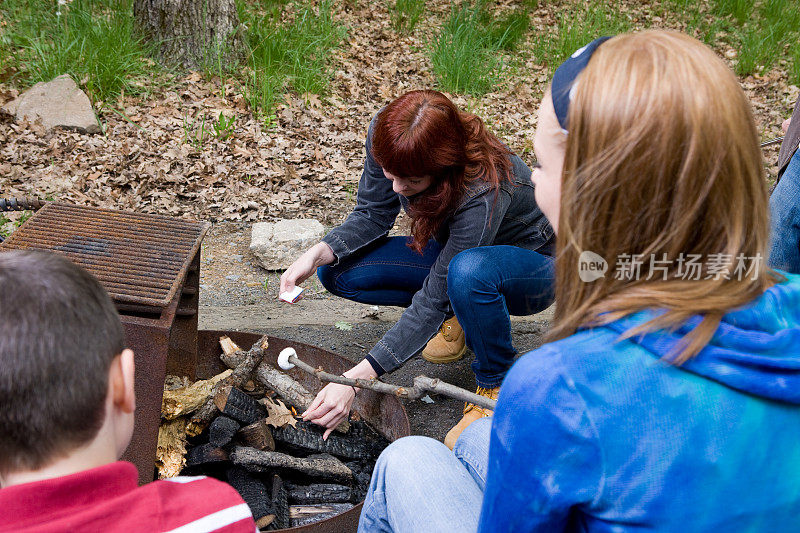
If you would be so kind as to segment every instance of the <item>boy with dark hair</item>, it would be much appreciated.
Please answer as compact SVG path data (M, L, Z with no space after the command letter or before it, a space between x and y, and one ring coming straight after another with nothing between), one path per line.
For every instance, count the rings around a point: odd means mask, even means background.
M124 347L124 332L114 306L104 289L92 275L69 261L52 253L31 251L0 252L0 510L0 531L215 531L252 533L256 528L250 510L232 487L206 477L181 477L137 487L137 472L133 464L117 461L131 439L134 422L134 353Z

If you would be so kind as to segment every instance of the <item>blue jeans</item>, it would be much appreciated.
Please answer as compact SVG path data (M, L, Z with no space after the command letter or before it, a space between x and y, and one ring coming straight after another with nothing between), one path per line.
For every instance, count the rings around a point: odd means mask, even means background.
M491 424L491 418L483 418L474 422L462 432L452 452L442 443L426 437L415 436L399 439L384 450L376 463L369 490L366 496L359 523L359 532L403 532L458 533L476 531L485 487Z
M379 241L362 252L358 252L343 260L336 266L322 266L317 269L318 278L328 291L335 295L358 302L373 305L387 305L408 307L411 303L413 296L421 287L442 247L435 241L431 239L421 255L413 251L406 245L409 237L390 237Z
M768 261L769 266L793 273L800 273L800 149L794 155L770 198L771 244Z
M554 266L552 257L514 246L489 246L470 249L457 254L450 262L447 276L448 294L453 311L465 333L467 344L476 355L472 367L480 387L497 387L511 366L517 353L512 344L509 315L529 315L542 311L552 303L554 296ZM336 265L320 267L317 271L320 281L332 294L363 303L378 305L408 306L416 292L420 290L442 246L431 240L421 255L406 247L407 237L392 237L380 241L363 252L355 254Z
M472 366L478 386L489 388L499 386L513 363L517 353L512 344L510 320L510 315L525 316L542 311L552 303L554 298L554 258L514 246L489 246L470 249L456 255L450 263L448 270L448 293L454 312L464 330L467 344L476 356Z

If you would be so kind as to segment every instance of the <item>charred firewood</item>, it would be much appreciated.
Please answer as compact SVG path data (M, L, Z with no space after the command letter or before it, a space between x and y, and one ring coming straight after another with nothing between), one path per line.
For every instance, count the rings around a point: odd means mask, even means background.
M223 447L230 443L241 426L237 421L227 416L218 416L211 424L209 428L209 443L218 447Z
M325 440L323 440L324 428L308 422L300 421L294 427L288 424L282 427L273 428L273 436L276 441L287 444L291 447L300 449L307 452L326 453L336 456L349 459L363 459L377 455L381 451L375 449L372 442L364 439L340 435L333 433Z
M355 482L352 489L353 495L353 501L362 501L364 498L369 488L374 467L374 461L351 461L344 464L352 471Z
M327 519L344 512L354 507L354 505L349 503L333 503L329 504L294 506L289 507L292 527L303 526Z
M273 475L270 490L270 512L275 518L267 529L270 530L276 530L290 527L290 517L287 493L281 477L277 475Z
M321 483L308 485L298 485L287 483L286 486L288 493L289 502L295 505L320 504L329 503L344 503L352 501L352 489L348 486L336 484L325 484Z
M249 507L257 525L261 520L263 524L258 527L264 527L273 522L274 517L272 513L268 491L266 486L262 481L251 474L245 468L234 465L226 471L226 477L228 482L240 495Z
M275 451L275 442L271 430L263 419L243 428L239 431L238 436L244 445L253 448L264 451Z
M329 480L341 483L349 483L352 478L352 471L339 460L332 456L323 454L304 458L297 458L283 453L263 451L252 448L242 447L235 447L231 456L232 461L252 471L259 472L272 472L276 470L293 472L321 479Z
M214 399L214 403L221 413L238 421L245 425L254 423L266 415L266 410L254 399L240 390L234 387L223 387L215 393Z
M266 335L255 343L248 352L243 352L239 364L235 366L232 373L227 377L219 382L214 386L213 395L225 387L239 387L244 385L251 377L252 372L263 358L264 352L268 347ZM218 412L213 396L192 416L191 421L187 428L187 434L191 436L195 436L201 433L208 425Z
M223 449L213 445L214 444L207 443L195 447L188 451L186 462L186 467L196 467L202 465L216 464L225 462L229 460L228 453Z
M259 381L280 395L284 401L299 411L303 411L309 407L314 400L315 396L299 383L286 374L264 361L258 367L255 372ZM220 340L224 353L221 358L224 363L232 369L241 363L245 354L239 347L228 338L224 337ZM350 424L345 420L340 423L336 429L342 432L347 432Z

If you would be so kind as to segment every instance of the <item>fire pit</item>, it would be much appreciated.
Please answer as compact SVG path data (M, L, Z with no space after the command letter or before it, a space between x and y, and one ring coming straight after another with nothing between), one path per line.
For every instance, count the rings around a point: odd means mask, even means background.
M253 333L197 330L197 320L200 256L200 244L210 225L161 216L132 213L48 202L0 246L0 250L28 248L49 250L64 255L93 273L106 288L116 305L126 331L127 343L136 353L136 382L137 406L134 437L123 458L135 463L140 472L140 484L153 480L164 382L167 374L185 376L191 380L209 378L226 369L221 360L220 336L228 336L241 347L249 347L262 336ZM410 434L409 420L399 398L362 389L353 405L353 414L390 441ZM271 337L264 359L273 363L281 349L292 346L304 361L337 374L347 370L353 363L321 348ZM355 531L362 505L359 501L353 508L325 520L284 530L306 532ZM315 394L324 385L315 377L295 369L286 373Z
M402 403L398 398L363 389L357 396L353 406L353 414L365 421L390 442L410 434L409 421ZM241 347L251 347L261 336L253 333L224 331L202 330L198 332L198 378L209 378L227 368L219 359L222 352L219 342L221 337L228 336ZM293 347L301 358L313 366L321 366L327 370L337 374L343 372L352 366L351 362L337 355L314 346L269 336L269 346L263 359L270 362L275 361L279 352L289 346ZM323 521L307 525L285 529L280 531L301 531L311 533L342 532L355 531L363 503L358 503L355 507L343 513ZM297 369L286 372L294 379L315 394L324 385L318 379Z

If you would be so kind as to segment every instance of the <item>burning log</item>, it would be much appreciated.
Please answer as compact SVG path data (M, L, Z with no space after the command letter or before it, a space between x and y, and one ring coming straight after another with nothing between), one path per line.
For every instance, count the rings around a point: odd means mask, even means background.
M243 353L239 364L237 364L230 375L216 384L213 391L214 397L222 389L227 386L236 387L243 387L249 379L253 371L263 358L264 352L268 346L267 338L265 335L255 343L249 351ZM196 436L206 428L218 411L213 398L211 398L193 415L190 423L187 428L187 433L191 436Z
M266 415L266 410L254 399L240 390L234 387L226 386L217 391L214 397L214 403L221 413L238 421L245 425L254 423Z
M235 447L230 457L233 462L255 472L272 472L276 470L290 471L317 478L343 483L349 483L352 479L352 471L339 460L331 456L322 454L305 458L297 458L283 453L257 450L253 448L241 447Z
M184 415L192 413L205 404L212 394L214 386L220 381L231 375L232 370L227 370L207 380L198 381L187 387L183 387L172 390L165 390L163 394L162 407L162 417L168 420L172 420Z
M286 483L286 487L288 492L288 497L290 502L297 505L335 503L344 503L352 501L353 493L351 487L337 484L325 484L321 483L308 485L298 485Z
M316 505L290 506L289 509L292 527L302 526L320 521L342 513L354 507L354 505L349 503L330 503L332 504Z
M256 368L256 375L259 381L279 394L286 402L300 411L305 411L311 404L316 396L299 383L265 361ZM219 340L223 350L221 359L229 368L234 368L241 364L246 353L242 351L229 337L223 337ZM349 431L349 423L345 420L336 427L338 431L345 432Z
M186 418L183 417L165 422L159 427L156 465L158 469L158 474L160 479L177 476L185 464L186 446L187 442L186 435L186 428L187 422Z
M294 427L290 425L274 428L272 433L275 440L303 450L318 453L326 453L348 459L366 459L377 455L381 451L375 449L373 442L354 436L343 436L332 433L327 440L323 440L324 429L309 422L298 422Z
M245 446L257 449L263 451L275 451L275 442L271 431L265 420L260 420L252 424L241 429L238 434L239 438Z
M226 416L218 416L211 424L209 428L209 443L217 447L223 447L230 443L235 435L241 427L239 423L233 419Z

